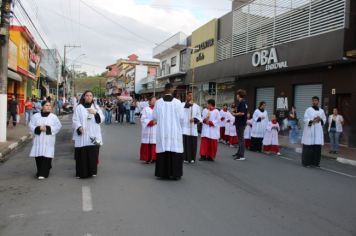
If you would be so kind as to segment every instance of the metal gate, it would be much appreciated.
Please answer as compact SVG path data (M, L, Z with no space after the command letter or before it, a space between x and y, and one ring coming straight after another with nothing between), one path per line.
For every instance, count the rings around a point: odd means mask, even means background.
M270 120L273 113L274 113L275 89L276 88L270 87L266 88L257 88L256 91L256 108L258 108L259 104L261 101L265 101L267 105L267 107L266 109L268 113L269 118Z

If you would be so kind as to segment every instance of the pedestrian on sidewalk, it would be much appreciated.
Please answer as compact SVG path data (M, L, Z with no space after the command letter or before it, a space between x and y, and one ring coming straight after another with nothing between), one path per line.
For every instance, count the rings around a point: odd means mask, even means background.
M165 84L165 95L156 102L153 114L153 118L157 123L157 137L156 147L157 157L155 169L155 176L159 178L179 180L183 175L183 137L181 123L183 120L183 110L181 102L173 97L174 89L172 83Z
M339 143L340 135L342 134L343 130L344 120L343 116L338 114L338 109L336 108L333 109L333 114L329 116L328 124L329 123L328 129L330 140L331 145L331 149L329 153L334 154L338 154L339 150Z
M130 111L131 103L130 101L126 101L124 104L125 108L126 122L126 123L130 123Z
M215 161L218 147L218 143L220 136L220 128L219 126L221 119L219 111L215 107L215 100L211 99L207 101L207 108L204 109L202 113L203 124L201 136L200 155L201 156L200 161Z
M15 95L12 95L11 99L8 102L8 114L7 125L8 127L11 117L12 119L13 128L14 127L16 127L17 121L17 116L19 113L19 107L18 102Z
M74 139L75 143L76 178L88 178L97 176L97 171L99 160L99 154L100 146L103 144L100 124L104 121L104 116L100 107L99 107L94 103L92 91L87 91L83 93L83 94L75 111L73 115Z
M118 123L124 124L122 123L124 123L125 107L123 101L119 100L118 99L117 106L117 117Z
M187 93L186 102L182 103L183 108L184 112L184 116L182 124L183 134L183 143L184 151L183 155L185 163L195 163L196 159L198 139L198 125L201 121L201 108L197 104L193 102L193 94L191 91Z
M244 132L247 124L247 120L248 106L245 100L245 98L247 94L245 90L239 89L236 96L238 103L236 113L234 113L235 119L236 132L237 134L239 143L238 144L238 148L237 152L234 156L235 156L235 160L245 160L245 147Z
M33 101L33 115L38 113L41 112L42 107L41 103L42 102L38 100L40 99L35 98Z
M252 148L251 147L251 133L253 122L253 118L252 120L251 114L249 111L247 114L247 122L246 127L244 133L245 148L248 149Z
M26 125L28 125L31 119L33 112L33 103L29 97L27 97L27 98L24 105L25 107L25 121Z
M113 104L110 98L104 103L105 115L105 124L107 125L112 123L112 116Z
M62 126L58 118L55 114L51 113L52 109L51 103L45 100L42 104L42 109L40 113L36 113L31 119L29 123L29 127L34 136L31 152L29 156L35 158L36 162L37 170L36 177L41 180L42 179L48 178L50 171L52 167L52 159L54 158L55 146L55 139L56 135L60 130Z
M261 152L262 150L262 143L266 129L267 125L269 121L268 116L268 114L266 110L266 102L262 101L259 105L258 109L256 109L253 115L253 124L251 132L251 146L250 150L253 151Z
M307 108L304 115L304 129L302 139L303 148L302 155L302 165L305 167L319 167L321 158L321 149L324 144L324 134L323 127L326 121L326 117L323 109L319 108L319 101L320 103L319 97L315 96L312 99L312 107Z
M135 118L136 104L136 100L134 99L130 105L130 124L135 124Z
M141 139L140 156L140 160L145 162L146 164L153 163L156 161L156 128L157 130L156 122L153 118L153 110L156 102L156 98L152 96L149 100L149 106L144 108L142 112L141 121L142 130L141 131Z
M263 151L267 154L273 153L279 155L280 155L280 150L278 136L278 132L280 131L280 127L275 114L273 114L271 119L268 123L265 134L264 133L263 146Z
M295 106L292 106L290 113L289 111L288 122L288 126L290 130L289 133L289 142L292 144L297 144L298 142L299 133L298 122L297 112Z

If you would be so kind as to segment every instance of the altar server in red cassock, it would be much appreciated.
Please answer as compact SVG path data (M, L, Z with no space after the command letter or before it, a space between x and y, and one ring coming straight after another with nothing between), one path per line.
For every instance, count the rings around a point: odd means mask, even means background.
M208 100L208 104L206 109L204 109L202 114L203 124L201 136L201 140L200 153L201 156L200 161L204 161L206 160L210 161L214 161L217 153L218 141L220 137L219 122L220 124L221 119L219 111L215 107L215 101L212 99Z
M141 137L140 160L146 162L146 164L153 163L156 161L156 123L153 119L153 111L156 100L156 98L152 96L149 100L149 106L144 108L142 111L141 116L141 124L142 128Z

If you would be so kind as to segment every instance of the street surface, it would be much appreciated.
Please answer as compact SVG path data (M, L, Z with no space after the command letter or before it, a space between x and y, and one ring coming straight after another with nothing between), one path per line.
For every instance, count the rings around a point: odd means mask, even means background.
M199 162L193 165L185 165L182 181L169 181L157 180L154 176L154 166L140 163L138 154L140 145L140 126L114 124L103 127L105 145L101 148L99 172L97 177L92 179L75 179L75 164L73 158L73 147L71 140L70 118L66 116L62 122L64 126L57 138L56 158L49 179L41 181L35 179L35 160L28 158L31 143L14 154L9 161L0 166L0 236L81 236L85 235L90 236L174 236L178 235L203 236L248 236L252 235L273 236L299 235L322 236L356 236L356 168L340 164L330 160L322 160L322 169L301 168L298 154L282 152L282 157L269 156L247 152L247 161L243 162L233 161L231 155L236 150L220 145L216 162Z

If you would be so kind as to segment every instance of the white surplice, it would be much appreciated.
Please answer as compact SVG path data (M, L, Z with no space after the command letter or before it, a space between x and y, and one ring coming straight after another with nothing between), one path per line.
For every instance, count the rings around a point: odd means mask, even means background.
M202 120L206 119L208 116L209 118L208 120L212 122L214 125L215 126L210 126L207 124L203 123L201 137L205 137L211 139L217 139L217 141L220 137L220 127L219 125L221 121L221 119L219 111L216 109L212 110L214 111L207 110L209 109L204 109L202 115Z
M36 113L38 114L33 115L29 123L29 127L33 135L34 135L33 144L30 154L30 157L38 157L43 156L49 158L54 158L55 144L55 136L60 130L62 126L57 116L51 113L46 117L42 117L40 113ZM40 136L35 134L35 129L39 126L49 126L51 129L51 134L47 135L46 132L41 132Z
M235 116L234 116L229 112L226 118L225 131L225 135L230 136L237 136L236 130L236 126L234 125L235 121Z
M73 139L75 143L75 148L79 147L90 146L95 145L90 138L95 138L102 145L103 142L102 137L100 124L97 124L94 115L89 113L85 107L81 104L79 104L76 109L74 113L72 118L73 124L72 126L74 130ZM100 123L103 123L105 119L101 108L94 104L92 104L91 107L93 109L99 114L101 120ZM82 127L85 132L81 135L77 135L77 129Z
M254 120L251 119L247 120L247 124L244 132L244 139L251 139L251 134L252 128L251 126L253 125L253 121Z
M186 104L185 102L182 104L184 115L182 123L182 127L183 133L184 135L193 136L198 136L198 125L191 122L191 119L194 118L198 120L200 122L202 121L201 116L201 107L194 103L193 105L188 108L184 108Z
M267 146L270 145L279 145L278 136L278 132L280 131L280 127L278 123L274 124L270 121L267 126L265 134L263 140L263 145Z
M141 124L142 128L141 137L141 143L146 144L156 144L156 129L157 129L156 125L151 127L148 126L148 125L153 119L153 109L150 107L146 107L142 110L141 119Z
M164 101L162 97L156 102L155 107L153 111L153 118L157 123L156 148L156 153L171 152L179 153L183 153L183 139L182 128L181 124L183 120L183 116L184 112L181 102L177 99L173 98L172 102Z
M302 139L302 144L307 145L324 145L324 138L323 125L325 125L326 119L326 117L323 109L319 108L319 110L315 110L313 107L309 107L305 112L304 117L304 129ZM321 118L322 122L316 123L309 126L309 122L313 121L318 116Z
M263 138L269 121L268 116L268 114L266 110L263 112L262 112L258 109L256 109L253 115L253 126L251 132L251 136L257 138ZM259 123L258 120L260 119L261 119ZM263 118L264 116L264 119L261 118Z
M219 123L220 127L225 127L227 121L231 113L227 110L228 111L224 111L223 109L219 111L220 115L220 121ZM224 120L221 120L222 119Z

